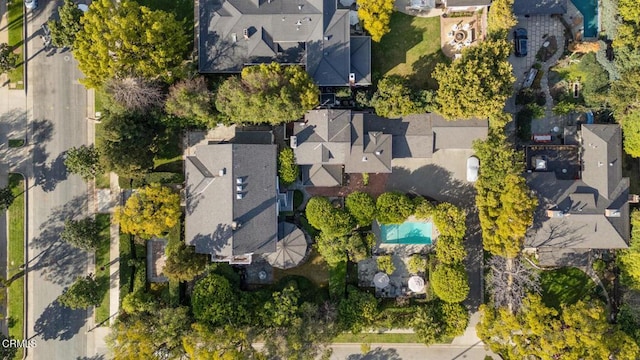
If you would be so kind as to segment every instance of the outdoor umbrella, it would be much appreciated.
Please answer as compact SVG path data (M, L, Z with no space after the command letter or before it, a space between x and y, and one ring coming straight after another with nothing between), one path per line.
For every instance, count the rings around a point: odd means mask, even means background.
M387 274L383 272L379 272L375 274L373 279L374 285L376 288L380 288L380 289L384 288L389 285L389 278Z
M415 292L419 292L423 290L425 285L423 278L418 276L412 276L408 281L408 286L411 291Z

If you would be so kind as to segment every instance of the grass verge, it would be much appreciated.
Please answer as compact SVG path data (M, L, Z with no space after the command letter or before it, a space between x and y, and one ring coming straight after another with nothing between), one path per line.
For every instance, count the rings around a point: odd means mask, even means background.
M340 263L334 267L329 267L329 293L332 300L339 300L345 296L347 276L347 261Z
M9 185L14 195L16 196L14 201L8 209L9 223L8 278L18 277L10 283L8 291L8 328L9 336L19 339L23 339L24 315L24 277L18 274L23 271L20 266L24 263L24 213L25 209L24 190L24 178L19 174L9 174ZM22 359L22 354L23 350L19 349L16 355L15 359Z
M373 63L374 82L386 75L398 75L408 78L410 86L417 90L426 88L437 89L437 83L430 76L437 63L449 61L440 49L440 17L425 18L412 16L396 11L391 16L390 27L391 31L383 37L379 43L372 43L372 58L377 59Z
M10 139L9 138L8 143L9 148L15 148L24 146L25 142L25 140L23 139Z
M108 321L110 314L110 299L109 295L110 273L109 263L110 263L110 214L96 214L96 220L101 230L99 235L100 239L100 242L95 254L96 274L96 279L100 285L103 294L103 298L99 306L96 308L95 319L96 324L103 326L108 326Z
M121 233L120 236L119 248L120 256L119 263L120 295L120 302L131 290L131 286L133 273L132 272L132 268L129 263L132 258L133 258L130 237L130 235Z
M380 334L376 333L362 333L358 334L346 333L342 333L333 339L333 343L419 343L418 339L416 334L396 333L384 333Z
M15 53L19 55L18 66L9 72L9 82L16 85L14 86L10 86L10 89L24 89L23 81L24 77L23 45L24 44L23 33L24 24L23 7L24 5L23 0L14 0L8 3L8 43Z

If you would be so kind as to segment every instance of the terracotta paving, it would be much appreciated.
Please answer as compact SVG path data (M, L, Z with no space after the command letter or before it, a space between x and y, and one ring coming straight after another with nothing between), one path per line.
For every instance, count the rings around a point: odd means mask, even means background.
M305 190L312 196L339 197L344 197L353 192L358 191L366 192L374 197L374 198L385 192L386 185L389 174L369 174L369 182L367 186L364 186L361 174L349 174L350 181L348 185L339 187L306 187Z

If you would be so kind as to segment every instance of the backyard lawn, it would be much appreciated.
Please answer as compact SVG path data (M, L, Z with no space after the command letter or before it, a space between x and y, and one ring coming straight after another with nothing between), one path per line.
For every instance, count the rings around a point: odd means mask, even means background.
M573 304L580 300L598 297L597 286L584 272L579 269L571 267L566 267L555 270L543 271L540 275L540 282L542 290L541 294L546 305L559 309L562 304Z
M283 278L290 275L295 275L302 276L308 279L320 288L327 287L329 282L329 270L327 265L323 258L314 250L312 250L311 254L304 264L291 269L285 270L274 268L274 279L276 283Z
M427 88L436 89L437 83L431 77L431 73L437 63L449 61L440 49L440 17L425 18L410 16L397 11L392 14L390 26L391 32L385 35L379 43L372 43L372 62L374 81L378 80L385 75L398 75L406 77L413 88L417 90Z

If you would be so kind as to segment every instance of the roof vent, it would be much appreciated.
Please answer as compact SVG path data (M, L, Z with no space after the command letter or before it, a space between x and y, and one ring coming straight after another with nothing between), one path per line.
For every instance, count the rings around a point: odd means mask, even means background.
M244 181L243 177L237 177L236 180L236 184L240 185L244 183Z
M223 168L219 170L218 175L219 176L221 177L225 175L226 173L226 168Z
M232 230L236 230L240 228L241 228L241 223L237 221L232 221L231 226Z
M605 164L603 162L599 161L598 163L598 167L601 167Z
M295 25L300 26L302 25L302 21L300 20L298 20Z
M378 150L374 152L376 153L375 154L379 156L382 154L382 151Z
M236 191L239 192L243 192L244 190L244 186L242 185L237 185L236 187Z
M303 4L299 4L298 7L299 10L302 10L303 8Z
M290 139L290 146L292 149L296 149L297 147L297 136L291 136Z
M231 34L232 42L235 42L233 43L237 42L237 35L236 33L233 33Z
M327 41L331 38L328 36L324 36L324 40Z
M248 30L249 29L245 28L243 30L243 36L245 40L248 40L249 39L249 35Z
M363 156L362 161L364 162L368 161L368 158L365 156Z
M239 199L243 199L245 195L244 194L243 192L239 192L237 193L236 194L236 199L241 200Z
M609 165L611 167L615 164L612 162L610 162Z
M619 209L605 209L605 216L608 217L621 217L621 214Z

